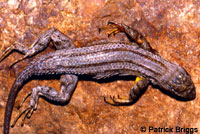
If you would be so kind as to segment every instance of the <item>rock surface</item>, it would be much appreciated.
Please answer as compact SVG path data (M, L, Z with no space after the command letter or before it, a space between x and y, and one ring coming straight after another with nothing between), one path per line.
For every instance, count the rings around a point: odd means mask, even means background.
M133 85L134 81L121 80L104 83L98 83L91 81L79 81L76 89L71 100L68 105L61 106L51 104L43 99L40 99L38 109L29 120L25 120L24 127L20 126L21 120L19 120L16 126L10 129L11 134L82 134L135 134L141 133L141 127L144 126L148 129L145 133L149 133L149 127L160 128L158 127L173 128L174 134L176 131L176 126L183 128L182 130L192 131L194 127L200 132L200 62L200 1L196 0L191 1L183 0L87 0L87 2L83 0L31 0L27 1L13 0L0 0L0 51L2 51L16 41L20 42L28 46L37 38L39 34L52 27L55 27L64 33L71 37L77 47L87 46L90 41L101 39L127 41L122 34L118 34L114 37L108 39L105 33L98 33L98 28L105 26L109 20L120 23L124 23L136 29L144 35L150 43L152 47L158 51L162 56L169 60L177 63L185 68L190 74L196 87L197 96L194 101L182 102L170 97L159 90L150 86L140 99L134 105L125 107L116 107L106 104L103 100L103 96L116 95L118 94L126 96ZM6 103L9 92L15 78L20 72L33 58L20 62L11 69L9 69L9 65L23 56L15 52L0 63L0 132L2 134L4 113ZM27 93L34 87L38 85L47 85L59 89L59 80L32 80L26 84L18 94L13 112L12 119L15 119L22 109L28 105L28 101L25 103L23 108L19 110L17 108ZM55 51L51 45L43 54L53 51ZM152 134L157 132L150 131Z

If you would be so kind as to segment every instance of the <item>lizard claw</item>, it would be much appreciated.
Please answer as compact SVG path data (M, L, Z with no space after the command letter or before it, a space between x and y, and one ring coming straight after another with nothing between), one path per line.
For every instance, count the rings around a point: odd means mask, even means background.
M29 92L26 96L21 103L17 108L18 109L20 109L24 103L27 99L27 98L31 96L32 92Z
M117 24L113 22L109 22L106 24L112 27L113 27L112 31L110 31L110 33L108 35L109 38L112 34L114 37L117 33L121 32L125 32L125 30L123 26L120 25L122 24Z
M16 64L21 61L27 58L27 56L25 56L20 59L13 62L15 63L13 63L8 67L11 68Z
M9 47L1 54L0 58L0 62L4 60L15 48L15 46L13 45Z
M23 114L24 116L22 119L21 127L22 126L24 125L24 122L26 118L30 118L33 113L37 108L37 103L33 106L29 105L29 107L28 107L21 112L17 117L11 126L12 127L14 127L17 122L19 119L20 118L21 118ZM17 108L20 109L25 101L26 101L29 96L31 96L32 92L30 92L30 94L29 92L25 98L24 98L22 102Z
M21 112L15 120L11 126L12 127L14 127L18 120L23 114L24 116L22 120L21 126L25 125L24 124L25 117L26 118L30 118L34 110L34 108L30 106L28 107Z
M123 28L124 27L119 24L117 24L113 22L110 21L106 24L108 25L101 28L99 28L98 32L99 30L99 34L102 30L104 30L108 29L108 37L112 36L111 35L115 36L116 34L120 32L124 32L126 30Z
M118 94L117 97L113 96L109 96L111 97L108 99L105 97L104 96L104 101L109 104L112 105L116 106L120 106L131 105L133 103L130 99L129 101L129 97L120 97Z
M5 50L4 50L0 56L0 62L4 60L11 52L15 50L19 51L19 47L20 48L23 48L23 45L21 43L17 42L14 43L14 44L10 46ZM16 64L21 61L27 58L28 56L29 55L25 55L24 57L18 60L17 60L8 67L11 68ZM19 52L22 52L23 54L23 49L22 51Z

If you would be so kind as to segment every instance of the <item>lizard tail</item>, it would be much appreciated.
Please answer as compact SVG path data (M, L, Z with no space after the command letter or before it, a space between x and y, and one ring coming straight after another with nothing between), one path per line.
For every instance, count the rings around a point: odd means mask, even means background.
M22 87L25 82L32 76L34 72L33 69L35 67L31 66L29 66L24 70L22 71L16 79L10 91L7 102L6 107L4 118L4 131L3 129L4 134L9 134L10 123L12 114L13 107L15 102L16 97L19 91Z

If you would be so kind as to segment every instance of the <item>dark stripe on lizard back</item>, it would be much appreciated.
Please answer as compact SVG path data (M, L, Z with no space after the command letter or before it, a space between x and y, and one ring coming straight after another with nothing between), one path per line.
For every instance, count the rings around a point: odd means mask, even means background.
M57 74L59 72L67 72L75 74L84 74L89 73L86 70L90 68L91 66L90 72L91 74L108 70L113 65L115 66L114 70L126 69L141 73L150 77L154 77L158 75L161 75L166 72L167 68L164 64L165 60L164 60L159 56L147 51L145 51L141 48L137 46L124 44L119 44L121 43L116 44L110 43L110 46L109 44L105 45L100 45L82 48L78 48L69 50L60 50L59 53L63 52L63 55L59 55L59 57L55 56L56 52L54 54L50 54L44 58L40 58L38 62L38 66L43 70L41 73L45 73L44 70L54 73L55 72L50 70L57 70ZM97 70L91 71L96 68ZM110 66L106 66L107 63ZM99 65L99 69L97 69L98 67ZM109 63L114 63L112 64ZM121 64L123 63L124 65ZM53 67L51 68L48 67ZM93 69L91 68L94 67ZM105 68L103 69L100 68Z
M159 64L167 69L166 65L161 61L157 60L159 59L163 60L160 56L153 53L149 51L147 51L141 48L137 44L131 43L133 44L121 42L109 42L111 43L103 44L97 44L94 46L86 47L82 48L78 48L69 50L66 51L71 51L66 53L68 55L64 55L62 56L71 57L82 56L94 53L101 52L105 52L122 51L128 51L132 53L134 53L155 62L155 63ZM57 50L60 51L64 51L62 50ZM124 46L126 47L121 47ZM101 47L102 46L104 47ZM139 50L141 51L138 51Z

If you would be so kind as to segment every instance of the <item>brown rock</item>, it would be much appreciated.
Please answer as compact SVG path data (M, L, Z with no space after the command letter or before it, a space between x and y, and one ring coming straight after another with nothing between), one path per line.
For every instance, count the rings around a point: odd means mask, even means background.
M107 1L97 0L76 0L72 1L68 0L45 0L41 1L33 0L28 1L8 0L8 2L0 1L0 52L9 46L15 41L19 41L25 45L29 46L39 34L51 27L55 27L66 34L71 37L77 46L87 46L87 42L98 39L116 40L127 41L122 34L118 34L114 37L108 39L105 33L98 33L98 28L105 26L109 20L120 23L124 23L136 29L144 35L153 47L163 56L169 60L177 63L184 67L191 75L196 87L197 96L194 101L185 102L181 102L164 94L157 89L154 89L150 86L144 94L134 105L126 107L116 107L106 104L103 100L103 96L116 95L128 95L130 89L133 85L134 81L125 81L121 80L108 83L98 83L90 81L81 81L79 82L71 100L68 105L62 106L58 106L51 104L43 99L40 99L39 105L37 110L29 120L25 120L24 128L20 127L21 119L14 128L11 129L11 134L78 134L132 134L141 133L141 126L147 127L147 134L150 126L157 128L162 127L173 128L174 133L177 126L183 128L182 130L192 131L194 127L200 131L200 68L199 60L200 58L200 47L199 43L200 31L200 2L197 0L190 1L170 0L157 1L159 0L111 0ZM12 69L8 68L11 63L23 56L17 53L13 53L6 59L0 63L0 123L0 134L2 132L4 112L8 94L16 75L33 59L28 59L15 65ZM13 113L12 119L15 119L22 109L18 110L17 107L28 92L34 87L38 85L47 85L59 89L59 80L32 80L25 85L18 95ZM43 54L52 51L56 51L50 46ZM28 100L24 106L28 106Z

